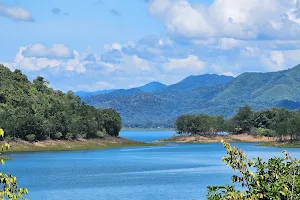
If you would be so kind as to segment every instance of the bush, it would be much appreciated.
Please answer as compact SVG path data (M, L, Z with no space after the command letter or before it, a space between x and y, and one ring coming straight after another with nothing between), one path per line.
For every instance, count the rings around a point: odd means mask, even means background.
M74 136L73 133L68 133L65 135L65 139L70 140L72 140Z
M58 132L53 135L54 139L59 139L64 135L60 132Z
M75 139L79 140L82 139L86 138L86 134L75 134Z
M97 131L96 136L98 138L105 138L103 137L107 136L107 134L104 128L104 131Z
M252 160L251 159L247 159L245 154L242 150L232 146L228 143L224 143L224 146L227 150L227 156L223 157L222 161L229 167L236 171L240 172L232 176L232 181L235 185L233 186L228 185L224 186L208 186L207 200L257 200L278 199L282 200L295 199L300 199L300 164L297 159L293 159L284 151L284 157L274 157L265 162L260 159L259 157ZM241 190L236 189L236 183L241 183ZM254 168L254 172L250 171Z
M25 136L27 140L27 141L31 142L35 141L36 137L36 135L34 134L30 134Z
M250 131L251 134L257 136L262 136L271 137L275 136L275 131L274 131L270 129L264 128L260 128L252 127Z

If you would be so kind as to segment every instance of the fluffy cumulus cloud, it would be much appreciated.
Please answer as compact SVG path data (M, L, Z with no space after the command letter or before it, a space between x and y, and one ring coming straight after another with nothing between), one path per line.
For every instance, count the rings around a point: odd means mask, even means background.
M31 57L44 58L42 57L51 58L72 58L74 57L74 53L66 46L63 44L55 44L51 46L53 47L47 48L45 45L41 44L32 44L34 45L30 45L23 50L22 53L25 57Z
M13 63L8 64L8 66L14 69L17 68L21 69L25 71L37 71L46 68L51 68L57 70L63 70L74 71L78 73L82 73L85 72L85 65L89 63L89 61L85 61L82 57L78 52L74 50L72 51L64 45L60 44L54 44L51 48L47 48L42 44L34 44L24 47L20 47L18 52L16 55Z
M203 72L206 63L200 60L199 60L197 56L190 55L186 58L178 59L169 59L164 65L164 69L169 73L182 73L186 72L187 73L200 74Z
M185 0L153 0L149 6L149 10L150 14L161 19L164 23L169 32L177 36L196 38L217 37L248 39L267 38L299 38L300 29L299 22L299 4L298 0L238 0L216 0L211 4L202 4L198 3L192 4Z
M0 2L0 16L2 16L10 18L15 20L24 21L32 21L34 20L32 16L31 12L23 8L16 6L8 6Z

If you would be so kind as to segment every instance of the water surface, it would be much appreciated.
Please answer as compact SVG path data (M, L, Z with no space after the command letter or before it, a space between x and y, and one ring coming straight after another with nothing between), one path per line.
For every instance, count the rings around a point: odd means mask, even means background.
M170 144L166 146L144 147L134 147L99 150L82 151L17 154L12 155L13 161L7 162L4 168L18 177L19 185L28 188L30 193L28 197L31 200L87 200L91 199L100 200L112 199L141 200L153 200L176 199L180 200L205 199L206 189L207 185L216 185L229 183L232 171L226 168L220 160L225 153L224 149L221 144ZM246 150L248 156L259 156L266 158L281 154L282 149L262 147L258 147L253 144L240 143L236 145ZM149 132L127 131L121 133L122 136L143 141L150 141L168 137L175 133L169 131L157 132ZM300 151L297 149L289 149L292 155L300 158Z

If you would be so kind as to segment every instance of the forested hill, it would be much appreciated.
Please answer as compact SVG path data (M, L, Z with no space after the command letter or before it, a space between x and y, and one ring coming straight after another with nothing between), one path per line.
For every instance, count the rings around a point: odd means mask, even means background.
M20 70L16 70L12 72L4 66L0 64L0 127L4 129L7 137L18 138L31 141L35 140L54 139L66 139L91 138L102 137L106 134L113 136L118 136L121 126L121 120L120 116L115 110L111 109L100 110L81 102L80 98L70 91L66 93L54 90L48 87L49 83L41 77L37 77L32 84Z
M266 73L246 73L242 74L236 78L228 76L210 75L190 76L176 84L168 86L154 92L144 92L135 89L127 90L117 90L111 93L94 96L84 99L84 101L99 108L113 108L120 112L122 116L124 127L142 127L146 128L155 127L173 127L176 118L182 114L199 114L201 113L213 115L224 115L226 118L232 116L240 106L249 105L255 110L259 110L274 107L282 107L290 109L296 109L300 107L300 65L288 70Z

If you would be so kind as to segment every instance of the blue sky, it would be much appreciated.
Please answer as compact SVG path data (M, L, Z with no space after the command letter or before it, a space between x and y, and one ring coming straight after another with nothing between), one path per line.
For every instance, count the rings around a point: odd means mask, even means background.
M79 90L91 91L103 89L122 88L128 88L142 85L152 81L159 81L166 84L174 83L190 75L212 73L237 76L246 71L275 71L290 68L300 63L300 0L146 0L63 0L0 0L0 15L1 33L0 42L2 49L0 56L0 62L12 69L21 69L31 80L39 75L45 77L55 89L80 91Z

